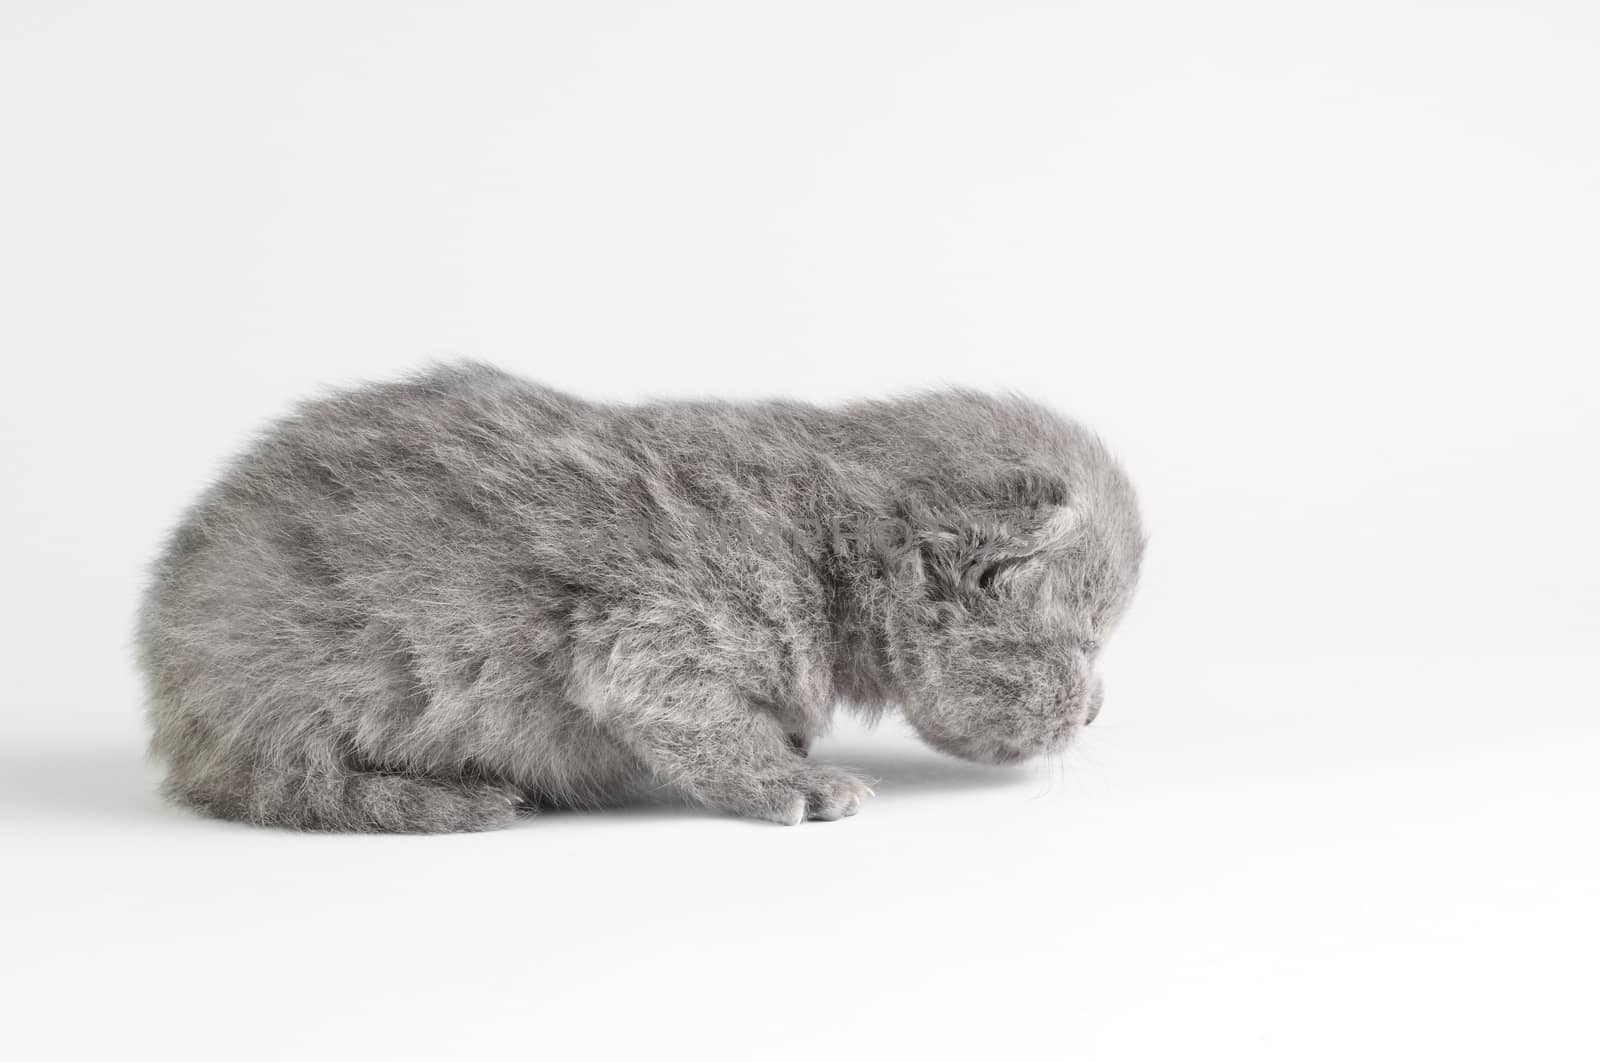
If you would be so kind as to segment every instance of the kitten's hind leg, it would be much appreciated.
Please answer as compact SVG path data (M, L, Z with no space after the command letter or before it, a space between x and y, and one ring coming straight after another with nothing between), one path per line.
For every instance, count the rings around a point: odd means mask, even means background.
M509 826L523 806L520 791L504 783L475 779L441 779L398 772L353 769L337 757L307 756L288 762L257 761L220 765L213 760L200 774L175 766L164 788L169 797L215 817L301 830L334 831L431 833L484 831Z

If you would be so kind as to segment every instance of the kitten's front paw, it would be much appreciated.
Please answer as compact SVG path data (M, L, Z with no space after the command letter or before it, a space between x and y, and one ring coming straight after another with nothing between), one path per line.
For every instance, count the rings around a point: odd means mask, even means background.
M873 791L865 780L842 768L809 765L767 783L755 815L785 825L796 825L808 819L830 821L854 815Z

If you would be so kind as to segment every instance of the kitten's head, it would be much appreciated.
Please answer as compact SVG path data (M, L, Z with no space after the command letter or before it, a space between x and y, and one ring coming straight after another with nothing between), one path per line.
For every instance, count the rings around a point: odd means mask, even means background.
M1095 668L1098 652L1123 612L1134 589L1144 545L1132 489L1108 457L1076 471L1072 479L1034 468L1020 468L975 482L913 485L900 509L909 535L903 547L888 558L889 594L885 613L886 657L908 721L926 742L946 753L986 763L1009 763L1059 749L1098 714L1104 692Z

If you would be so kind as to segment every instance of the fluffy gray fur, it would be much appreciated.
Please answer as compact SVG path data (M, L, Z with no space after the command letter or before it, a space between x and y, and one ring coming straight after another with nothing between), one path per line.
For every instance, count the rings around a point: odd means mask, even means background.
M895 706L931 746L984 763L1008 763L1063 747L1101 706L1095 655L1132 595L1143 546L1133 489L1100 441L1082 428L1025 399L955 391L827 409L789 402L598 405L471 363L314 400L269 429L190 510L157 563L137 634L158 756L171 798L218 817L303 829L437 832L499 828L525 808L613 804L665 787L709 807L786 824L851 815L870 791L863 778L804 756L840 704L873 716Z

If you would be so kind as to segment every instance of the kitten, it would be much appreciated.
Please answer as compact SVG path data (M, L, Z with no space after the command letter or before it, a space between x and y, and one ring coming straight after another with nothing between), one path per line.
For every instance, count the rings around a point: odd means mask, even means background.
M1085 430L1028 401L957 391L826 409L791 402L595 404L470 363L314 400L270 428L190 509L155 566L138 633L158 756L171 798L217 817L302 829L434 832L499 828L529 806L616 804L664 787L703 805L786 824L852 815L870 791L862 778L804 757L840 702L872 716L894 705L931 746L984 763L1007 763L1062 747L1100 708L1095 655L1132 595L1143 546L1133 489L1103 446Z

